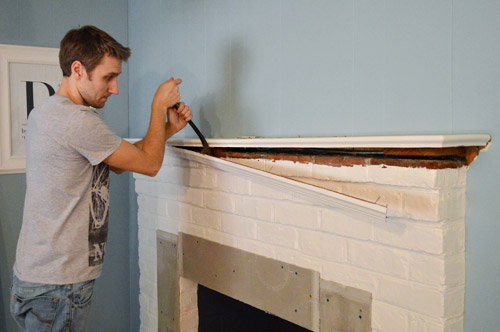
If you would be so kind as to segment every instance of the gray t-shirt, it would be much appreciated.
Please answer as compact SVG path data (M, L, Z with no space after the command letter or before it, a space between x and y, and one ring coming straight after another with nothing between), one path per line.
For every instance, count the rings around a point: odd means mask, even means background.
M70 284L97 278L101 274L108 228L109 186L109 166L101 162L119 147L122 139L111 131L97 111L93 108L75 104L65 97L56 95L51 97L42 105L34 109L29 115L26 142L27 167L26 172L27 186L22 227L18 241L14 271L18 278L25 281L48 284Z

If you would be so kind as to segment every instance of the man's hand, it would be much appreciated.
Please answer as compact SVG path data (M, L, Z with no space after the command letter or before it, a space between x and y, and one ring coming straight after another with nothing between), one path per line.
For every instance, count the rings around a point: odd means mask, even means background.
M179 92L178 85L182 83L182 79L175 79L175 81L173 77L167 81L161 84L158 88L155 94L153 101L153 110L157 107L162 110L165 111L170 107L174 105L180 100L180 96Z
M189 107L182 102L174 107L169 107L167 111L167 125L166 123L167 132L166 137L170 137L185 127L188 121L192 119L192 113Z
M192 113L189 107L182 103L176 105L180 98L178 86L183 80L172 78L160 85L155 94L152 105L151 119L149 128L145 138L133 145L123 140L118 149L103 161L109 165L112 171L119 173L127 170L151 176L155 176L161 167L164 155L166 140L186 126L187 122L192 119ZM164 121L168 118L168 122Z

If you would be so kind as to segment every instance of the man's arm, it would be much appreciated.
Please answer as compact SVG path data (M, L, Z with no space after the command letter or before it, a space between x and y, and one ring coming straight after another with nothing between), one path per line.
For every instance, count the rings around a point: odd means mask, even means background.
M185 126L192 116L190 108L182 103L178 109L171 108L180 98L177 85L183 82L179 79L175 80L171 79L161 85L156 92L152 105L150 125L147 133L144 139L133 145L123 140L117 150L103 161L110 166L111 170L120 173L126 170L135 172L151 176L155 176L162 165L166 140ZM169 121L165 123L167 116Z
M174 130L170 129L170 125L167 121L167 123L165 123L165 133L166 131L165 139L166 141L175 134ZM146 140L142 139L138 141L132 144L132 145L141 150L143 150L145 141ZM112 166L110 166L110 170L117 174L120 174L126 171L127 171L127 169L119 168ZM122 140L122 144L129 143L127 144L131 144L126 141Z

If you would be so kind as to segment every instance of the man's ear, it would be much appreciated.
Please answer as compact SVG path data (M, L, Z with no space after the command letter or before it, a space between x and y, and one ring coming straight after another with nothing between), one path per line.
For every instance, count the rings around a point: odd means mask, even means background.
M80 78L86 73L84 65L79 61L77 60L73 62L71 66L71 75L75 75L75 78L79 79Z

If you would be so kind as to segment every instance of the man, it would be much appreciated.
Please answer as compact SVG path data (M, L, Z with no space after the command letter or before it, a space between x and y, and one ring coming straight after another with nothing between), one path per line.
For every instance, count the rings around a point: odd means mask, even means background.
M177 104L180 98L178 87L182 80L172 78L160 85L153 99L149 129L144 139L133 145L123 140L112 132L95 109L103 107L110 96L118 93L117 77L121 72L122 61L127 61L131 50L123 46L106 33L93 26L86 26L68 32L61 42L59 57L63 78L60 89L44 103L30 112L26 142L27 166L26 172L27 186L22 227L18 241L11 297L11 312L17 323L27 331L83 331L89 313L94 281L101 273L107 238L109 170L119 173L127 170L151 176L155 176L162 164L166 140L184 127L192 117L191 109L183 103Z

